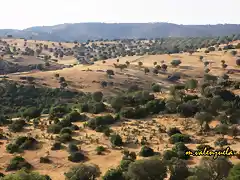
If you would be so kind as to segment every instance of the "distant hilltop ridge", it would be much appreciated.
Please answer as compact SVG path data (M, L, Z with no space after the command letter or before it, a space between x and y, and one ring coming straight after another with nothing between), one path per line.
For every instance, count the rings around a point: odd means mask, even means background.
M239 34L240 30L240 24L228 24L206 25L181 25L170 23L75 23L71 24L67 23L63 24L51 26L43 26L31 27L23 30L7 29L0 29L0 36L3 37L8 35L12 35L13 37L39 40L62 41L82 41L102 39L129 39L144 38L149 39L153 38L174 37L185 37L218 36L224 36L232 34Z

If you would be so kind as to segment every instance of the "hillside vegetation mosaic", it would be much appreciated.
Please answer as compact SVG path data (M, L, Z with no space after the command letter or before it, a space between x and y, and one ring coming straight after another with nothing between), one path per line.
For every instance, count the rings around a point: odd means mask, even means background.
M84 43L76 42L59 42L18 39L11 36L0 39L0 180L93 180L97 179L108 180L240 180L240 35L235 35L212 37L140 39L104 40L89 40ZM229 147L232 153L220 156L214 159L213 156L190 156L187 151L213 151L223 152Z

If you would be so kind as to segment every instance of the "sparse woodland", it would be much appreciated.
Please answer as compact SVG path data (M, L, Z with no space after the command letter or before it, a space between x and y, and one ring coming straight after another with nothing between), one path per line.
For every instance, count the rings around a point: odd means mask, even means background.
M61 43L27 40L1 39L0 47L0 109L0 180L53 180L57 179L76 180L92 180L96 179L111 180L161 180L165 179L176 180L240 180L240 174L239 155L232 157L220 157L214 161L212 157L192 157L185 154L187 150L205 149L204 148L221 150L229 146L234 150L240 152L240 78L239 35L233 35L222 37L200 38L166 38L151 40L122 40L107 42ZM198 70L190 67L182 56L189 58L195 58ZM76 59L74 63L69 65L61 64L64 58ZM71 71L78 80L74 81L66 73ZM93 86L91 93L85 89L89 86ZM167 57L172 60L156 59L159 57ZM190 72L199 71L199 75L192 75ZM87 68L81 69L87 61ZM31 70L38 70L34 74ZM83 84L92 80L90 84Z

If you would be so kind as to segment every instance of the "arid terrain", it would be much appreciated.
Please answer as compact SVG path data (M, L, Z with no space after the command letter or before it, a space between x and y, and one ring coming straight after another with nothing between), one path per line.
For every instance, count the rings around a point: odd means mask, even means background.
M92 99L82 100L82 95L70 97L79 106L74 106L60 116L54 114L54 108L57 104L44 105L48 100L41 97L29 105L25 103L23 110L14 105L15 101L21 100L20 96L27 101L23 95L17 95L7 99L10 95L6 95L6 99L0 101L3 107L7 101L11 102L9 109L17 107L18 113L25 112L21 115L5 114L9 111L2 110L5 119L12 119L11 124L0 124L1 135L5 138L0 138L0 172L4 174L12 173L12 171L6 171L10 159L17 155L21 156L33 166L33 170L50 176L54 180L64 179L64 175L71 167L80 163L95 164L99 166L102 177L109 169L118 167L123 157L123 151L136 152L137 159L145 159L149 157L142 157L139 153L144 145L151 148L161 156L168 150L172 150L176 143L171 143L171 136L175 133L168 135L172 128L177 128L183 135L189 135L191 141L183 141L188 148L194 150L201 144L209 145L218 150L220 146L215 143L217 139L221 138L225 139L233 150L240 152L239 113L239 108L240 82L240 69L236 62L240 53L240 49L218 50L228 44L220 44L214 51L206 52L207 48L197 49L193 52L183 52L163 54L148 54L119 57L113 57L100 60L93 57L89 58L92 63L82 63L77 56L74 47L81 48L81 44L71 43L63 43L59 44L54 42L17 39L1 39L0 47L9 47L13 54L8 54L0 49L0 55L4 53L0 61L1 83L0 96L8 92L6 82L38 88L60 89L60 91L71 91L85 94L89 98L89 93L102 92L103 97L98 101L93 98L95 102L104 104L106 110L96 113L83 111L82 104L91 103ZM225 106L214 108L212 118L208 120L197 118L196 113L208 110L197 110L191 115L179 110L180 105L195 100L182 100L181 92L185 97L197 95L195 99L210 98L209 108L217 106L212 100L216 95L208 96L201 92L202 84L207 83L211 86L220 86L219 82L211 79L207 75L220 78L228 76L221 85L226 81L234 82L234 85L225 85L225 89L235 94L236 98L232 106L236 109L232 122L226 122L228 130L223 132L225 125L219 118L226 111L225 107L232 109L227 104L222 94L218 95ZM52 150L53 143L61 140L62 132L53 133L49 128L58 123L56 119L63 121L72 112L79 113L78 119L73 120L71 126L78 125L76 129L71 132L72 139L61 142L63 147L59 150ZM131 118L123 109L128 107L141 108L148 106L148 102L158 100L165 103L165 109L135 118ZM111 115L116 122L107 124L99 125L99 129L106 125L111 129L112 133L120 135L123 143L119 145L112 143L111 135L106 135L104 130L95 130L98 128L92 128L89 122L97 117ZM134 91L149 92L149 96L154 95L153 99L148 99L139 105L137 100L130 106L132 101L127 104L122 104L119 112L113 105L112 98L128 95L133 96ZM34 137L38 142L39 148L10 153L7 146L20 136ZM86 159L78 162L73 162L68 159L69 153L69 143L75 143ZM27 124L20 130L11 130L10 126L16 119L25 119ZM185 85L193 79L197 81L197 86L176 90L173 94L172 86ZM40 108L39 104L43 105L39 117L27 115L27 108L33 107ZM43 48L40 53L29 56L20 53L27 47L36 51L41 43ZM198 165L202 157L192 157L184 160L190 168ZM51 97L63 105L68 99L64 97L59 98L52 95ZM118 42L94 42L95 46L102 46L99 44L118 44ZM52 163L40 163L40 157L47 157ZM234 165L239 161L239 157L234 156L229 159ZM201 127L205 122L209 129L200 131ZM63 57L55 56L56 51L65 53ZM96 149L103 145L104 149L101 155ZM140 88L131 92L129 90L132 86ZM180 64L174 65L173 60L180 60ZM229 44L238 45L239 41L234 41ZM99 52L92 48L89 52L94 53ZM160 90L153 90L155 84ZM233 128L237 133L231 134ZM61 128L69 128L68 124ZM120 106L121 102L114 106ZM223 148L228 146L224 143ZM231 51L236 51L234 55ZM65 55L67 51L70 55ZM231 117L231 112L227 118ZM86 115L86 119L81 118ZM40 63L43 67L39 68ZM15 64L18 68L14 69ZM13 68L12 72L8 69ZM61 49L61 52L55 49ZM13 50L15 46L17 50Z

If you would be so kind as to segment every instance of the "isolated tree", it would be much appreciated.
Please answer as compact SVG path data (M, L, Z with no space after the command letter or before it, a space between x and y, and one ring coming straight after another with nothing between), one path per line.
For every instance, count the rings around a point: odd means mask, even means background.
M144 70L145 75L146 74L150 72L149 68L145 67Z
M114 71L110 69L109 68L106 72L109 78L110 77L113 75L115 75Z
M221 134L223 137L224 139L224 135L228 134L229 128L228 129L228 125L225 124L221 124L219 125L215 128L217 132Z
M232 50L234 51L231 51L232 56L236 56L237 55L237 51L236 50Z
M101 173L99 167L97 165L93 165L81 164L76 166L75 166L71 168L70 169L67 173L64 173L66 180L95 180L99 177Z
M169 168L170 172L170 179L168 180L186 180L186 179L189 175L190 173L187 166L186 162L184 162L184 161L177 158L172 158L170 162Z
M121 136L117 134L112 134L114 135L111 135L110 139L111 143L115 146L122 146L123 144Z
M203 61L203 58L205 57L201 56L199 57L200 61Z
M153 65L156 66L157 64L157 62L154 62Z
M196 89L198 85L198 81L195 79L191 79L187 81L185 85L185 87L188 89L192 89L190 90Z
M172 60L171 64L173 67L177 67L178 66L182 63L181 60Z
M202 128L204 123L205 123L207 127L208 125L213 119L213 117L210 113L206 112L198 112L195 116L196 119L198 120L201 127L202 130Z
M102 180L125 180L123 173L121 169L117 168L118 169L110 169L106 172L102 178Z
M140 68L141 68L143 64L142 62L138 62L139 69Z
M129 63L131 62L127 61L124 63L128 66L131 64Z
M94 92L92 95L93 100L96 102L101 102L103 97L103 93L100 91L96 91L98 92Z
M162 64L161 68L163 71L167 71L168 66L166 64Z
M198 177L199 180L221 180L227 178L228 175L230 171L233 166L231 162L225 157L219 157L216 159L211 158L213 157L203 157L200 162L199 166L197 166L195 171L194 175Z
M127 173L127 175L130 179L135 180L164 180L167 176L167 168L166 164L162 160L153 158L155 159L139 160L138 160L130 164Z

